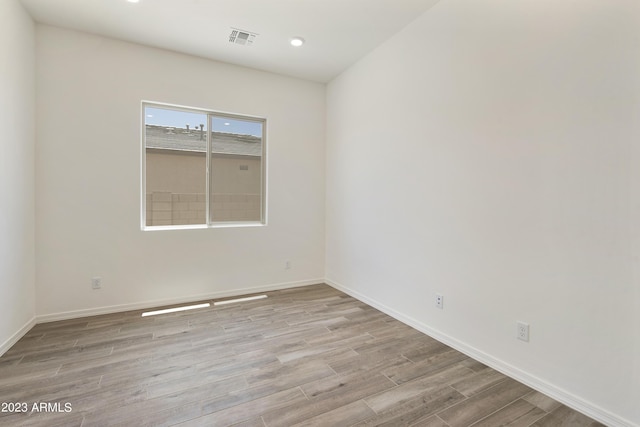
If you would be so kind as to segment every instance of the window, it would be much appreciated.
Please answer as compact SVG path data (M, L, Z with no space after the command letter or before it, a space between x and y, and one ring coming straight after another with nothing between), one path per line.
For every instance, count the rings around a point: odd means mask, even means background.
M143 182L142 227L211 226L230 224L265 224L265 143L266 123L265 119L159 104L143 103L144 124L143 137Z

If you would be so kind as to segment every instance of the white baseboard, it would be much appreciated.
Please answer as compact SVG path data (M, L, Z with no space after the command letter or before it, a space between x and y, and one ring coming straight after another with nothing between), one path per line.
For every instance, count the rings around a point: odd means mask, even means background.
M405 315L383 304L332 280L326 278L323 282L365 303L447 345L486 365L560 402L571 408L584 414L610 427L640 427L636 424L600 407L546 381L524 371L437 330L411 317Z
M20 329L4 342L0 346L0 357L7 351L28 332L36 323L36 317L32 317L28 322L23 325Z
M324 283L324 279L309 280L266 285L209 293L177 298L158 300L142 301L134 303L100 307L40 315L36 316L36 323L43 323L55 321L79 318L91 316L152 308L168 305L188 303L198 301L231 297L261 292L265 292Z

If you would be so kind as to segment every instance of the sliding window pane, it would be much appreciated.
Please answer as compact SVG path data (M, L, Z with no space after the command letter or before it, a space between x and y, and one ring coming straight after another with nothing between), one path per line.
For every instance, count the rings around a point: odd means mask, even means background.
M145 106L145 166L146 226L161 226L199 224L206 224L206 190L207 114Z
M263 221L263 141L264 121L216 115L211 115L211 119L210 186L210 202L211 222Z

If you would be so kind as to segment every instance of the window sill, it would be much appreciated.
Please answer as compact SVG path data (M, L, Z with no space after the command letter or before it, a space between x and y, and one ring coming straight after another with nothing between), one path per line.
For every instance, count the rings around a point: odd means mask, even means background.
M142 231L155 231L178 230L212 229L219 228L235 228L258 227L262 227L267 225L266 223L258 222L225 222L223 223L199 224L193 225L181 225L159 226L142 226Z

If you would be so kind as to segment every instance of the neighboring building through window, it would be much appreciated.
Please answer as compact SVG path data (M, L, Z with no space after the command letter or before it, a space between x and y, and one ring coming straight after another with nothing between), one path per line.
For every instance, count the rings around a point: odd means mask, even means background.
M144 119L143 145L144 149L143 178L144 193L142 222L144 227L171 226L265 223L265 119L226 114L187 108L168 106L160 104L143 103Z

